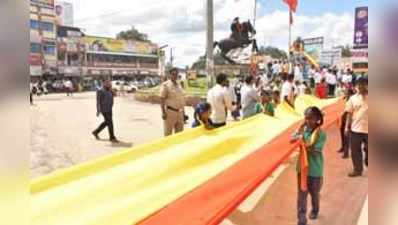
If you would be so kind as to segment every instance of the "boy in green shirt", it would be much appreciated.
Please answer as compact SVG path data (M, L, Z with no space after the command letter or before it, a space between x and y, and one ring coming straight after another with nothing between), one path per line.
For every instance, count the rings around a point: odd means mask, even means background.
M271 95L269 92L263 91L261 93L261 103L257 103L256 106L256 112L257 114L262 113L273 117L275 113L275 106L272 102L271 99Z
M310 107L305 112L305 122L299 130L298 135L303 139L307 152L308 166L307 191L303 191L300 184L301 170L300 159L297 164L298 178L298 202L297 206L298 212L298 225L307 225L307 198L309 192L312 201L312 210L310 215L310 219L315 220L318 216L320 208L320 193L323 183L324 162L323 153L323 149L326 142L326 133L321 128L323 121L323 115L320 109L316 107Z

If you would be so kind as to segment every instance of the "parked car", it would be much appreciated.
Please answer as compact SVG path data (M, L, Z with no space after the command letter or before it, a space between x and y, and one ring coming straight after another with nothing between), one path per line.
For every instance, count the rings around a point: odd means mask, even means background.
M112 88L117 91L123 91L123 90L127 92L128 93L133 93L137 91L138 89L138 87L128 82L124 81L119 81L115 80L117 81L112 81Z

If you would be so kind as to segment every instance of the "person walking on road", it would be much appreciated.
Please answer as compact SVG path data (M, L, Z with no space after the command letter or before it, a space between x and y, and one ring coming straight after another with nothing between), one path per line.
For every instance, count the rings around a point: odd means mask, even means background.
M100 126L94 131L92 133L97 140L101 139L98 136L101 131L107 127L108 127L110 141L114 143L117 143L118 141L115 136L114 132L113 119L113 115L112 111L114 103L114 98L115 94L112 90L112 86L111 81L107 80L103 82L105 83L104 84L103 88L97 91L97 117L101 114L102 114L104 118L104 122L100 124Z
M298 197L297 201L298 221L298 225L307 225L307 198L309 193L311 197L312 209L309 218L312 220L316 220L320 212L320 194L323 184L324 164L323 149L325 145L327 137L325 132L321 128L323 124L323 114L319 108L315 107L310 107L305 112L305 123L300 128L296 135L301 138L305 146L307 152L308 172L305 180L301 177L304 173L302 169L301 160L299 160L297 166L298 176ZM306 188L302 186L306 186Z
M220 73L222 74L217 75L216 80L217 84L213 88L209 90L207 97L207 102L210 103L212 110L211 119L213 123L213 128L218 128L226 125L227 115L227 111L234 111L235 109L232 104L232 100L231 99L230 94L226 88L225 88L228 84L228 78L226 74Z
M362 176L363 170L363 164L364 164L362 151L366 152L365 153L365 165L368 166L368 82L367 78L359 78L356 82L357 89L358 93L352 96L349 100L346 105L347 119L345 132L347 136L350 135L351 143L351 156L353 164L354 171L348 175L351 177L355 177Z
M185 100L184 92L179 82L177 82L178 76L178 68L174 68L169 71L170 73L170 79L162 84L160 90L161 104L162 118L164 122L164 135L169 136L173 134L173 132L176 133L182 132L184 130Z

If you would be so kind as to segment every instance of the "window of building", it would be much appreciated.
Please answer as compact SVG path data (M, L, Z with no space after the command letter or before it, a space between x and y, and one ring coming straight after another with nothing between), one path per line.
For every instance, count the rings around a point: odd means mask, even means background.
M30 28L33 29L39 29L39 22L36 20L30 20Z
M41 45L38 43L31 43L31 48L30 52L33 53L40 53L41 51Z
M50 55L55 55L56 50L56 46L54 42L45 42L45 44L43 50L45 54Z
M49 22L41 22L41 26L42 30L50 32L53 32L54 30L54 24Z

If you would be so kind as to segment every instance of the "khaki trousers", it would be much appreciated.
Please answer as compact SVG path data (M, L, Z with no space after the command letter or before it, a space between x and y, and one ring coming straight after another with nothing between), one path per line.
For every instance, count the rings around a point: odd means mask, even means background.
M183 112L178 112L167 109L166 111L167 117L165 121L164 119L164 134L165 136L169 136L173 134L173 130L175 134L176 133L182 132L184 129L184 117Z

